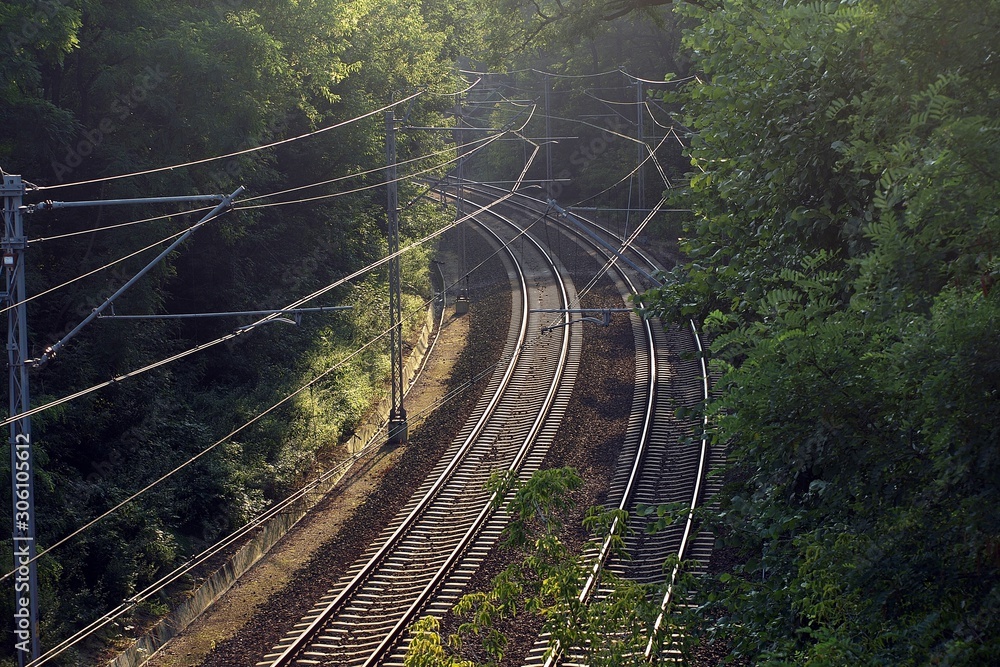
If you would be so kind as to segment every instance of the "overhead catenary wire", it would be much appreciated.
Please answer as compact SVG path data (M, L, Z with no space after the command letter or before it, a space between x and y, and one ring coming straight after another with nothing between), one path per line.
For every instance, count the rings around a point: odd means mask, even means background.
M576 202L567 208L575 207L587 202L609 192L629 179L641 169L647 162L651 160L653 155L660 147L666 141L667 137L662 137L660 142L641 163L626 174L615 183L601 191ZM668 188L672 187L661 170L659 170L665 184Z
M191 570L196 564L213 555L268 518L309 491L308 487L293 493L290 497L266 511L233 534L176 569L125 602L114 610L107 613L45 653L34 665L42 665L121 616ZM388 335L392 328L384 331L341 360L219 440L98 517L89 522L36 556L36 560L90 528L172 476L194 463L237 434L315 384ZM548 215L547 209L475 267L471 271L476 271L504 248L509 246ZM578 295L576 303L589 291L614 263L612 258ZM465 389L458 388L439 401L435 401L435 408L449 400ZM479 214L513 195L512 191L490 205L478 209L473 215ZM408 320L429 306L429 300L420 308L415 308L406 316ZM623 250L640 233L638 228L631 237L623 243ZM477 377L482 378L491 370L492 366L478 371ZM1 577L0 581L12 575L13 571ZM460 284L462 277L451 285Z
M29 239L28 243L38 243L93 233L112 230L144 223L162 220L177 216L187 215L210 210L210 207L203 207L183 211L155 216L91 229ZM289 189L242 199L245 202L285 194L296 191L330 184L384 171L385 167L381 166L363 171L347 174L342 176ZM442 150L408 159L397 164L403 165L437 156L455 150L457 147L449 147ZM473 145L491 138L485 137L463 144L460 148Z
M362 352L387 336L392 328L384 331L353 352L241 426L120 503L78 529L36 556L34 561L87 530L172 476L189 466L240 432L315 384L325 376L341 367ZM42 665L130 610L190 570L194 565L193 561L210 557L230 543L233 538L228 536L221 543L206 550L204 558L200 556L186 563L134 596L112 611L97 619L43 655L41 660L30 664ZM288 499L279 504L279 508L269 508L262 516L251 521L247 526L252 528L266 518L280 510L280 506L296 499L306 492L296 492ZM433 300L428 300L420 307L411 309L405 319L411 319L428 307ZM498 248L471 270L476 271L504 248ZM465 390L463 386L447 394L448 400ZM503 246L507 246L530 229L530 225ZM476 375L477 379L485 376L490 369L482 369ZM0 581L11 576L14 571L0 577ZM460 284L461 278L453 283L450 287ZM482 207L474 215L490 207ZM501 199L505 200L514 193L510 193ZM239 533L249 528L245 527L235 532ZM543 218L544 214L536 218L535 222Z
M623 239L618 251L623 252L631 247L633 243L666 202L666 199L662 199L652 208L643 221L638 224L635 229L627 238ZM613 266L617 264L619 258L613 254L605 263L602 269L596 274L591 279L580 292L577 301L582 300L582 296L586 294L595 287L597 283Z
M65 233L52 236L40 237L28 240L28 244L33 244L38 243L105 231L151 222L167 219L173 217L187 215L207 211L212 207L201 207L192 209L145 218L91 229Z
M210 210L210 206L150 217L91 229L29 239L28 243L39 243L93 233L112 230L140 224L162 220L177 216L187 215ZM342 176L297 187L242 199L243 202L247 202L329 184L348 180L384 171L385 167L381 166L359 172L347 174ZM458 149L489 141L493 137L484 137L465 143L458 147L452 146L444 149L405 160L396 164L400 166L427 159ZM403 180L412 176L404 176Z
M625 106L634 107L641 103L646 109L648 117L659 127L666 130L673 129L678 126L686 132L691 130L675 120L673 113L654 103L653 100L647 99L640 102L634 100L630 101L622 101L608 100L594 95L588 90L584 90L583 94L603 104L610 106ZM651 110L653 105L670 117L671 125L665 125L658 120ZM610 110L630 124L635 125L636 121L621 114L613 109Z
M585 90L583 94L609 107L609 110L616 116L620 118L625 122L631 125L637 125L636 121L626 116L613 107L618 106L633 106L638 103L634 101L630 102L618 102L606 100L598 97Z
M243 203L273 197L340 182L385 171L385 165L326 180L251 197L242 199ZM444 149L423 155L396 162L397 167L403 166L462 149L490 140L494 137L487 136L456 146L450 146ZM405 180L409 176L404 176L401 180ZM384 180L379 185L384 185ZM443 163L447 164L451 161Z
M632 173L635 173L643 165L651 159L665 182L670 185L665 175L665 171L657 158L655 154L655 150L650 148L649 144L639 139L623 134L612 129L605 127L586 121L558 116L550 115L547 117L557 120L561 120L566 122L577 123L599 129L614 136L622 138L635 143L641 144L646 148L648 155ZM660 143L657 148L664 142L662 137Z
M485 138L482 144L465 153L461 153L446 161L421 170L400 176L390 182L396 183L408 180L436 170L446 165L466 159L511 132L516 133L524 129L531 120L536 108L532 107L531 114L518 130L511 130L509 127L498 131L495 135ZM350 190L287 201L247 206L237 206L232 210L244 210L266 208L311 202L353 194L381 187L388 183L384 180L379 182L363 186ZM423 158L423 157L396 163L395 166L406 164ZM461 147L473 145L480 140L464 143ZM443 150L436 154L450 152L450 150ZM385 167L382 167L375 171L384 171ZM275 195L264 195L264 197Z
M622 68L619 72L626 77L634 81L654 85L674 85L684 83L688 81L697 79L697 75L691 75L677 79L652 80L643 78L631 74Z
M268 197L278 196L282 194L286 194L290 192L308 188L311 187L318 187L325 184L338 180L342 180L355 177L369 173L377 171L381 171L384 167L380 167L369 172L363 172L360 174L355 174L330 181L304 186L300 186L299 188L295 188L276 193L272 193L269 195L262 195L253 199L259 199L263 198ZM416 174L412 174L404 177L398 180L403 180L408 178L412 178L420 174L426 173L427 171L438 168L444 165L435 165L435 166L427 170L417 172ZM417 161L423 159L425 159L430 156L423 156L419 158L414 158L405 162L399 164L404 164ZM518 181L523 180L528 169L528 166L526 165L524 170L522 171L520 177L519 175ZM643 162L643 164L651 158L655 160L654 154L656 149L653 149L648 157ZM538 151L538 146L532 142L529 141L529 143L533 143L535 146L535 150L532 155L533 160ZM282 205L294 203L298 202L279 202L272 205ZM442 233L456 224L461 221L457 221L451 225L450 225L440 232ZM413 247L413 245L407 246L407 248L402 250L396 254L400 254ZM318 197L313 199L301 200L302 201L310 201L315 199L326 198L324 197ZM339 196L342 194L349 194L347 193L338 193L328 196ZM0 581L1 580L8 577L12 573L7 573L9 574L2 577L0 577ZM490 206L498 204L500 200L493 202ZM380 187L383 183L378 184L370 187ZM51 550L51 548L46 551L38 555L43 555ZM130 373L129 375L123 376L119 379L123 379L126 377L131 377ZM77 232L72 234L81 233L79 234L85 233L89 233L86 231L81 232ZM298 391L300 391L305 388L313 385L309 384ZM199 346L201 350L208 346L205 346ZM625 138L633 139L624 135L618 135L621 136L625 136ZM221 157L230 157L228 156L223 156L215 159L221 159ZM97 179L98 181L102 181L107 179ZM261 148L257 150L259 150L270 146L266 146ZM589 284L585 290L589 289L590 285ZM369 189L367 186L361 189ZM124 223L127 224L138 224L136 223ZM462 219L468 219L469 216L465 216L467 217ZM567 78L574 78L576 77L571 77L567 76ZM638 228L635 233L638 234ZM67 187L65 186L56 186L59 187ZM253 207L244 207L247 208L255 208ZM595 128L599 126L593 125ZM677 133L674 133L675 138ZM443 163L448 165L448 162ZM441 151L442 153L448 151ZM485 208L480 210L487 210ZM569 120L568 118L563 120ZM577 120L572 122L578 122ZM302 136L308 136L307 134ZM662 146L662 140L660 144ZM473 144L477 142L471 142ZM276 145L275 143L270 145ZM188 164L194 164L193 162ZM148 171L143 173L149 173ZM83 184L79 183L75 185ZM94 231L93 229L88 231ZM316 378L317 381L320 378ZM377 266L378 264L372 265ZM376 111L372 113L377 113ZM584 124L589 124L588 122ZM484 139L480 141L485 141ZM179 358L178 356L174 358ZM658 206L662 205L662 203ZM661 174L662 176L662 169ZM277 142L280 143L282 142ZM468 145L470 144L465 144ZM648 144L647 147L648 149ZM435 155L437 154L432 154ZM124 177L126 176L121 176ZM162 216L165 217L167 216ZM633 236L634 239L634 234ZM10 422L5 422L8 423ZM678 138L679 141L679 137Z
M48 190L65 188L97 183L102 183L189 167L248 154L256 152L308 138L339 128L349 125L384 112L409 101L421 95L425 91L419 91L396 101L356 117L296 136L245 149L224 154L183 163L112 176L92 179L50 186L40 186L38 190Z
M502 134L498 134L487 138L487 142L468 152L445 161L417 171L402 175L391 181L381 181L358 187L353 189L287 201L248 205L235 206L234 211L270 208L312 202L345 196L383 187L388 183L394 183L403 182L434 171L442 167L468 157L493 142L499 139ZM252 198L257 199L274 196L297 189L281 192ZM371 171L384 171L386 167L381 167ZM400 164L415 161L411 160Z
M561 79L582 79L602 77L620 73L620 69L613 69L600 72L583 74L569 74L557 72L552 72L535 68L526 68L518 70L511 70L504 72L494 72L490 73L474 72L467 70L459 70L460 72L485 76L489 75L498 76L507 76L529 72L546 77Z
M77 399L116 383L137 376L232 339L274 319L277 315L267 316L252 324L220 337L206 343L200 344L164 359L115 377L74 393L10 416L3 421L0 426L5 426L17 420ZM459 218L438 230L411 244L321 289L286 306L284 310L297 308L368 272L385 264L406 252L433 239L470 218L474 213ZM512 193L492 204L494 205L513 195Z
M39 292L16 303L12 304L0 309L0 313L6 312L16 307L59 290L83 279L105 270L154 248L164 243L172 240L186 233L191 228L186 228L168 236L158 240L146 246L66 281L58 285Z
M166 364L180 359L201 350L218 344L224 342L249 330L274 319L278 316L276 315L266 317L250 326L243 328L232 333L205 344L197 346L161 361L147 366L132 372L121 375L104 382L41 406L10 417L4 424L4 426L20 418L34 414L48 408L54 407L61 404L75 399L115 383L135 376L142 373L147 372ZM334 288L330 287L285 308L286 310L300 306L314 298ZM416 244L412 244L399 252L383 260L386 261L419 244L427 241L445 230L441 230L438 234L434 234L422 240ZM240 208L259 208L290 203L300 203L298 202L281 202L277 204L267 205L262 205ZM466 157L488 144L487 143L465 154ZM368 268L361 271L364 272L382 264L378 262ZM175 238L188 232L190 230L185 230L170 238ZM436 166L418 173L423 173L439 168ZM452 225L459 224L463 220L455 220ZM329 196L338 196L348 193L337 193ZM379 187L385 183L369 186L371 187ZM494 137L490 139L495 139L502 135L502 133ZM403 178L414 178L412 174ZM530 121L529 117L525 124ZM49 289L46 293L53 291ZM361 189L370 189L368 187ZM80 279L79 277L73 281Z
M96 525L160 484L193 464L256 422L273 412L338 369L387 336L391 330L390 327L345 357L223 437L172 469L102 514L88 522L37 555L34 560L38 559ZM125 613L139 603L147 599L177 578L171 573L143 591L137 594L111 612L104 615L48 651L31 665L42 665L91 634L95 632ZM16 569L0 577L1 581L13 575ZM166 578L170 580L158 586Z
M506 76L530 72L555 78L574 79L594 78L616 74L623 75L632 80L657 85L682 83L697 78L693 75L678 79L662 80L652 80L639 77L631 74L622 67L595 73L581 74L567 74L543 70L535 68L527 68L516 70L509 70L501 72L490 72L461 69L456 70L461 73L483 77L488 76Z
M6 426L19 419L32 416L44 411L82 397L111 385L137 376L230 340L274 319L276 315L266 317L248 326L205 343L199 344L169 357L114 377L108 380L27 410L21 413L12 415L0 422L0 426ZM296 308L345 284L370 271L385 265L394 258L430 241L472 217L473 213L459 218L406 247L346 276L307 296L303 297L284 307L283 311ZM487 209L500 203L514 194L511 193L476 212Z

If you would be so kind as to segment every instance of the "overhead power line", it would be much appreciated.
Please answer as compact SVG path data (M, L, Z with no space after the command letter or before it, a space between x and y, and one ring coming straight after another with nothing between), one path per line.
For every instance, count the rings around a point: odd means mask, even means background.
M29 243L38 243L126 227L144 223L162 220L177 216L187 215L210 210L210 207L202 207L179 212L160 215L91 229L29 239ZM374 168L284 190L242 199L241 201L246 202L257 200L344 181L384 171L385 166ZM423 160L480 143L490 141L491 137L483 137L457 147L453 146L438 151L407 159L397 164L404 165Z
M509 133L517 134L527 126L534 114L535 108L531 107L531 114L517 130L512 130L508 127L500 130L496 134L484 139L465 143L461 146L474 145L480 141L484 142L471 150L436 165L399 177L388 182L395 183L414 178L436 170L446 165L466 159L495 141L499 140ZM289 201L247 206L238 206L233 210L246 210L291 205L339 197L381 187L387 184L387 180L350 190ZM394 164L407 164L422 158L417 158ZM274 193L261 197L274 196L281 193ZM451 151L440 151L438 154ZM386 168L381 166L380 171Z
M196 353L216 346L230 340L274 319L277 316L268 316L252 324L208 342L197 345L161 360L111 378L111 379L35 407L18 414L12 415L0 422L0 426L6 426L19 419L31 416L82 397L109 386L156 369ZM472 213L461 217L402 249L346 276L307 296L299 299L286 306L284 310L294 309L347 283L375 269L387 264L390 260L430 241L467 220L477 213L497 205L513 195L509 194L504 197Z
M160 215L152 217L85 230L60 234L52 236L40 237L28 240L28 244L33 244L87 234L121 228L134 225L162 220L177 216L187 215L210 210L210 207L200 207L179 212Z
M96 183L100 183L179 169L256 152L308 138L348 125L384 112L409 101L421 95L425 91L419 91L393 103L350 119L343 121L297 136L225 154L177 164L130 173L51 186L40 186L38 190L51 190Z
M310 486L296 492L201 554L161 578L156 582L90 624L48 651L37 664L44 664L123 615L192 569L194 565L213 555L242 535L282 509L288 503L309 492ZM199 460L219 446L315 384L388 335L391 329L387 329L335 364L299 387L245 423L194 456L188 459L104 513L90 521L63 538L35 558L39 558L86 531L168 479ZM613 259L606 263L590 281L577 297L576 303L589 291L614 263ZM509 246L522 235L527 233L538 221L546 217L547 211L542 213L503 246ZM452 400L461 391L457 389L435 403L435 408ZM473 273L503 249L498 247L491 255L472 268ZM430 302L425 302L421 308L414 308L407 316L408 320L427 307ZM492 204L478 210L475 215L512 196L513 191ZM640 226L623 244L623 249L628 246L641 230ZM491 370L493 366L477 372L477 377L484 377ZM10 577L13 572L0 576L0 581ZM461 277L452 286L460 283ZM652 212L646 221L652 217Z
M0 426L6 426L15 421L22 419L82 397L116 383L145 373L232 339L274 319L277 315L270 315L253 324L205 343L200 344L159 361L117 376L74 393L10 416L0 422ZM459 218L449 224L400 250L377 261L321 289L286 306L285 310L297 308L368 272L384 265L396 257L435 238L481 211L498 204L514 194L510 194L473 213ZM530 160L525 169L530 165Z
M212 445L159 478L106 512L57 541L36 556L35 560L64 544L74 537L87 530L162 482L199 459L224 442L276 409L301 392L364 350L388 335L388 329L339 362L337 366L329 369ZM236 337L267 321L274 319L278 315L269 315L261 320L208 343L199 345L167 358L100 384L10 418L0 425L5 426L15 419L35 414L134 376L154 369ZM297 309L305 303L387 263L394 256L398 256L435 238L469 219L502 203L515 195L512 191L484 206L478 206L474 212L465 215L436 231L388 256L294 302L280 311ZM13 570L0 576L0 582L11 577L17 570Z
M353 189L287 201L237 206L234 211L267 208L304 203L345 196L383 187L388 183L385 181L380 181ZM472 155L504 135L501 133L485 139L483 144L466 153L418 171L403 175L391 181L397 183L415 178ZM323 184L316 184L258 196L247 200L251 201L275 196L318 186ZM397 164L407 164L425 159L430 156L423 156L402 162ZM384 166L364 173L369 173L386 170ZM449 149L435 154L435 155L453 150ZM350 177L344 177L330 182L342 180ZM474 144L478 142L470 142L465 146Z
M83 279L107 269L156 247L164 243L172 240L186 233L190 228L180 231L156 241L142 248L64 282L58 285L45 290L26 298L21 301L0 309L0 313L6 312L13 308L59 290Z
M1 314L19 305L52 293L140 254L183 234L188 230L182 230L142 248L46 290L33 295L19 302L0 309ZM237 206L234 210L271 207L346 195L380 187L385 183L378 183L356 189L308 199L251 206ZM50 240L145 222L207 210L209 208L200 208L180 213L154 217L93 230L86 230L53 237L45 237L38 240ZM305 189L369 174L378 171L384 171L384 166L383 167L341 177L327 181L251 198L246 201L284 194L301 189ZM496 136L479 139L465 143L463 147L481 143L484 144L464 154L467 157L500 137ZM410 179L436 169L453 162L459 158L454 158L445 162L403 177L397 180ZM398 164L409 164L455 150L450 148L403 161Z
M423 89L382 107L365 113L347 120L338 122L331 125L296 136L241 150L202 159L161 167L112 176L50 186L33 186L34 190L48 190L79 186L89 184L107 182L179 169L265 150L274 147L308 138L372 117L411 101L424 94L441 95L449 96L464 93L479 83L478 79L460 91L444 93L439 93Z
M286 508L290 504L309 493L318 483L367 452L366 448L321 475L317 479L278 502L243 526L127 600L111 611L96 619L86 626L47 651L35 665L44 664L120 617L194 568ZM74 531L47 549L48 553L91 528L201 458L245 429L316 383L389 335L391 329L386 329L339 361L242 425L194 456L183 462L117 505ZM449 402L468 388L471 384L491 373L494 365L478 371L475 376L449 392L419 414L427 412ZM413 308L406 314L406 319L412 319L426 310L433 300L428 300L418 307ZM477 270L502 251L503 247L497 249L470 270ZM452 284L444 286L445 292L461 283L460 278ZM0 577L0 581L11 576L11 572Z
M247 198L242 201L247 202L278 196L321 186L328 185L363 176L384 172L385 165L330 179L270 193ZM444 149L412 158L397 162L395 166L403 166L462 149L484 142L488 142L493 137L484 137L456 146L450 146ZM449 161L441 164L447 164L452 161ZM383 181L380 185L384 185Z

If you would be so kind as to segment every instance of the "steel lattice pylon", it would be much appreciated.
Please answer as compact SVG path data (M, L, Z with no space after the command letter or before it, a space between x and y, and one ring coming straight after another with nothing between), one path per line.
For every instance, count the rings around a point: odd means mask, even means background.
M15 652L21 667L39 656L38 617L38 587L36 562L33 459L30 417L25 416L10 423L10 446L13 520L12 535L15 574L14 583L14 624ZM6 275L5 301L8 308L9 408L11 417L24 413L30 407L27 357L28 351L25 294L24 252L27 246L24 230L22 205L24 186L20 176L3 175L2 193L3 199L4 233L2 241L3 262Z
M394 112L390 111L385 114L386 134L386 177L387 199L388 243L390 258L389 269L390 324L391 388L391 405L388 428L388 442L397 444L406 441L408 428L405 408L403 406L403 392L402 320L398 217L399 213L396 160L396 124Z

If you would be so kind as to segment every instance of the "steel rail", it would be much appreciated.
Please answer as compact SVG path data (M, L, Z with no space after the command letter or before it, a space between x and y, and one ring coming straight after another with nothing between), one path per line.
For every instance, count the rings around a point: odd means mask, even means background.
M380 566L401 536L416 523L418 516L423 515L435 497L439 496L447 480L452 477L461 462L482 432L507 390L524 346L528 320L527 300L529 295L523 271L519 271L522 298L521 309L522 317L516 344L502 381L491 398L488 405L459 449L428 491L383 544L351 580L307 625L297 636L273 661L259 664L282 665L290 664L330 620L345 601ZM491 509L488 502L480 511L477 519L447 557L443 567L437 569L436 573L364 664L371 664L379 660L382 654L388 650L440 583L482 526ZM569 347L569 335L563 337L559 368L554 375L545 401L546 405L538 414L516 457L509 468L513 470L519 467L542 426L556 394L560 376L565 365ZM548 263L550 271L555 271L555 265L540 247L535 246ZM565 286L559 281L562 303L568 302ZM517 260L510 254L516 265Z
M364 447L319 474L314 478L246 523L162 577L134 595L115 608L49 649L37 659L31 662L29 667L36 667L47 663L78 643L86 639L179 579L259 529L276 516L288 512L297 503L316 493L316 489L337 475L344 476L356 462L373 453L370 440ZM425 368L427 359L436 344L442 329L444 307L433 337L419 369L411 382L408 391ZM308 515L308 508L299 520ZM327 308L302 310L331 310Z
M642 411L641 428L635 454L621 494L617 509L627 511L631 501L634 489L642 473L642 468L650 442L651 432L654 425L657 394L658 368L652 322L646 318L640 322L648 352L648 369L645 406ZM620 526L619 518L615 517L606 536L602 541L584 584L578 596L578 602L585 603L591 598L599 582L601 572L610 553L614 535ZM594 240L567 225L560 225L567 234L575 238L579 244L591 247L592 251L610 263L615 259L607 250ZM544 667L551 667L557 663L561 648L556 640L545 653ZM637 293L636 285L623 267L615 265L618 278L630 293ZM507 205L516 206L537 212L535 208L523 203L508 201ZM469 191L476 192L476 184L465 183L465 188Z
M685 521L681 545L677 551L678 562L671 570L670 580L660 605L660 611L657 617L644 653L644 658L648 661L652 660L655 644L656 635L660 630L669 606L680 570L680 564L686 553L694 522L694 513L701 495L702 483L705 477L709 448L707 434L708 418L706 413L703 418L703 429L699 459L699 465L695 488ZM703 389L705 400L709 400L710 394L709 377L703 348L694 320L689 320L691 329L698 348L703 377Z
M688 508L680 543L676 551L678 562L671 569L669 580L660 605L660 610L651 632L644 653L644 660L652 661L655 648L655 639L662 626L675 590L677 579L680 573L681 564L690 549L696 509L703 495L703 488L709 465L710 446L707 435L708 415L702 417L702 435L699 448L697 472L695 476L695 485ZM695 321L689 319L688 324L697 349L699 362L701 367L702 397L706 402L711 399L711 392L705 352ZM655 262L639 248L630 245L627 247L653 268L657 268ZM620 241L625 241L622 237L590 220L584 220Z
M528 292L523 272L517 270L521 283L522 305L522 321L517 336L517 344L501 379L500 385L467 437L429 490L398 526L378 551L342 590L301 632L297 638L269 663L273 667L283 667L290 664L298 652L302 650L342 604L384 559L401 535L411 527L435 497L462 460L483 429L502 397L503 392L513 375L527 335L528 307ZM510 258L517 264L512 253Z
M365 663L365 667L373 667L394 644L402 633L412 622L445 577L451 570L481 530L489 516L493 513L498 493L494 492L443 564ZM514 459L508 466L508 472L516 473L522 466L546 419L559 387L559 382L568 359L570 335L565 335L562 339L562 343L555 373L555 381L551 383L542 406ZM538 243L533 241L536 248L546 260L554 275L558 276L559 272L551 257ZM560 290L563 304L568 305L569 299L564 282L560 280L556 282ZM517 229L514 223L491 211L485 214L501 220ZM483 226L487 231L495 236L498 242L504 243L490 228Z
M683 531L676 552L678 561L682 561L689 550L694 526L695 510L703 494L703 483L706 477L710 450L707 435L707 415L702 419L702 433L694 488L691 494ZM652 660L655 647L655 639L661 628L675 591L680 569L680 562L672 567L660 606L660 610L649 636L643 657L647 661ZM616 518L612 530L604 541L579 598L580 602L585 602L592 593L608 553L610 542L617 520ZM645 454L649 422L643 425L643 445L633 460L632 468L619 509L626 509L640 466L640 460ZM702 395L706 401L710 398L709 378L704 351L695 323L691 320L689 326L696 346L701 367ZM590 220L584 219L590 225L623 244L624 248L633 252L652 268L658 268L653 260L640 249L625 243L625 239L614 232ZM516 193L523 202L508 201L507 205L521 205L536 211L549 209L547 203L520 193ZM553 667L558 661L559 648L557 644L553 650L546 651L544 667ZM484 184L471 184L467 182L462 185L473 192L476 188L503 190ZM655 400L655 389L650 394L650 404ZM619 266L619 270L624 276L624 272ZM566 227L571 232L576 230Z

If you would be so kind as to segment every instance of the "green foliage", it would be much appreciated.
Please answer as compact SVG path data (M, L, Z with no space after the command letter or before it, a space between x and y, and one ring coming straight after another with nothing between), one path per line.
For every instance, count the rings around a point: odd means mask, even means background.
M572 647L585 649L588 664L615 667L634 664L635 657L646 649L652 627L659 613L663 590L659 587L640 585L601 571L596 586L607 593L598 600L582 593L593 568L592 557L572 553L560 536L563 531L563 517L573 507L573 493L583 482L573 468L539 470L522 485L509 473L496 473L487 486L497 495L497 507L503 506L511 518L504 530L504 546L515 551L514 562L493 579L488 590L466 594L454 607L455 616L462 619L457 632L442 642L437 619L428 616L414 624L405 664L445 667L477 664L463 661L462 653L477 643L490 658L489 664L501 663L509 643L505 631L527 615L541 620L542 628L562 651ZM584 523L592 537L587 553L595 553L607 538L611 557L623 557L627 512L596 507L588 510ZM654 640L657 647L674 640L673 625L668 620ZM688 583L683 574L675 583L679 594Z
M709 407L716 439L731 446L729 483L713 526L744 560L730 572L704 582L701 632L729 641L733 656L757 665L930 664L973 665L995 662L1000 654L995 623L1000 595L996 546L1000 525L987 509L996 504L1000 358L996 352L998 217L998 71L982 36L997 33L998 5L992 0L951 3L923 0L808 4L733 0L710 10L686 5L679 9L699 22L685 38L703 75L671 99L683 105L688 124L696 130L689 153L694 170L679 200L694 211L684 248L691 260L666 276L668 283L646 296L656 302L650 311L675 319L697 317L712 334L718 397Z
M404 661L404 667L476 667L473 662L458 659L448 654L442 644L439 633L440 623L435 617L428 616L417 621L411 629L411 637L408 651Z

